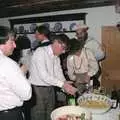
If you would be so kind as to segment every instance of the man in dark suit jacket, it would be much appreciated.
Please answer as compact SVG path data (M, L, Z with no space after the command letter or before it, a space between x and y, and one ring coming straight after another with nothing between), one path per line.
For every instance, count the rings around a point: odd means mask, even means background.
M35 50L39 47L46 46L50 44L51 43L49 39L50 32L48 28L46 26L42 25L40 27L39 25L36 29L35 36L36 40L38 40L39 41L37 45L32 49Z

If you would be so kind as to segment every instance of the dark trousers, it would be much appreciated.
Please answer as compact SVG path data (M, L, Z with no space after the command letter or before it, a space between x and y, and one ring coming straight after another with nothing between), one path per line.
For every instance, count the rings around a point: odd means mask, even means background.
M31 120L30 113L31 108L31 104L30 99L29 101L25 101L24 104L23 109L25 117L25 120Z
M99 78L102 72L101 70L101 66L100 65L98 61L99 68L98 72L93 76L90 78L93 79L93 88L97 88L100 87L100 83Z
M34 106L32 107L31 112L31 120L51 120L50 117L51 112L52 112L55 107L55 94L54 87L50 86L51 87L39 86L33 86L34 94L35 94L36 102Z
M22 108L14 108L14 109L2 111L0 111L0 120L25 120L24 115L22 111Z

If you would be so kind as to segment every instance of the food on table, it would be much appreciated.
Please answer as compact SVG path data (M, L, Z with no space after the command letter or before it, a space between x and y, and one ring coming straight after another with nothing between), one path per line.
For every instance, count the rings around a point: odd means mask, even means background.
M81 113L81 115L70 114L68 115L62 115L62 116L57 118L56 120L89 120L85 118L85 113Z
M87 100L89 101L83 101L80 103L78 104L82 107L93 108L97 108L95 109L100 108L98 109L108 108L109 106L110 105L103 101L91 100Z
M112 105L112 102L110 98L104 95L102 95L91 93L86 93L84 94L77 99L77 102L79 106L90 111L92 114L101 114L106 112L109 111Z
M84 108L79 107L81 106L70 105L68 106L63 106L56 109L52 111L51 115L51 119L54 120L92 120L92 113L88 110Z

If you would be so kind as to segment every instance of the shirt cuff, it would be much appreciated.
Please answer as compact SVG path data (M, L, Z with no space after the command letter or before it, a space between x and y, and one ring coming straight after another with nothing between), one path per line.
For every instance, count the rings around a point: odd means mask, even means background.
M57 84L58 87L62 88L64 84L64 81L60 81L60 79Z
M73 75L68 77L70 77L70 80L75 81L76 77L77 76Z
M91 76L89 77L93 76L93 73L88 72L88 76Z

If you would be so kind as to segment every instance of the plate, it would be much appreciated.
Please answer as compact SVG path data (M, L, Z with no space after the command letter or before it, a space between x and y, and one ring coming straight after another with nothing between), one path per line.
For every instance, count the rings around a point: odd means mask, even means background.
M49 29L50 28L50 24L48 23L44 23L43 26L47 27Z
M71 23L69 27L70 31L71 31L75 30L76 24L77 23Z
M103 95L93 94L85 94L81 96L80 96L77 101L78 105L81 107L85 108L89 110L94 114L101 114L107 112L109 109L110 111L110 109L112 105L112 100L109 98Z
M24 27L25 26L21 25L19 27L19 33L24 33Z
M81 114L85 114L85 120L91 120L91 113L87 110L78 106L62 106L64 107L60 107L52 111L51 115L51 119L54 120L59 120L59 118L63 117L61 116L70 115L74 115L72 114L79 116L81 116Z
M14 31L16 34L18 30L17 27L14 27Z
M55 22L54 28L54 32L58 32L62 30L62 23L58 22L56 24Z
M34 23L30 25L30 32L35 32L37 25L38 24Z

